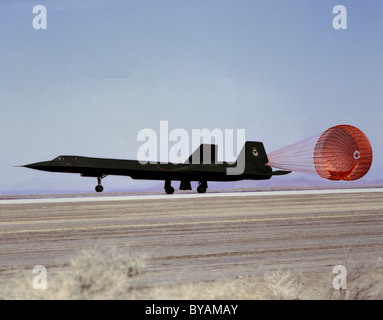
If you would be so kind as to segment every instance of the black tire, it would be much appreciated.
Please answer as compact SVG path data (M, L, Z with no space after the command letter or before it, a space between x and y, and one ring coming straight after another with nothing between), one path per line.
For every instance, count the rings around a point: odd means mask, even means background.
M206 188L204 188L204 187L200 185L200 186L197 187L197 192L200 193L205 193L206 192Z
M98 185L95 187L95 191L98 192L102 192L104 188L102 187L104 186Z
M167 194L173 194L175 190L173 187L169 187L165 188L166 195Z

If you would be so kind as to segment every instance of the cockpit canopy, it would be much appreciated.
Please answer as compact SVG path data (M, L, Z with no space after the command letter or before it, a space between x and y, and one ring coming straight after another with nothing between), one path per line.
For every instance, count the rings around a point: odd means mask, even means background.
M77 160L80 158L77 156L61 156L63 155L59 156L53 159L52 161L60 161Z

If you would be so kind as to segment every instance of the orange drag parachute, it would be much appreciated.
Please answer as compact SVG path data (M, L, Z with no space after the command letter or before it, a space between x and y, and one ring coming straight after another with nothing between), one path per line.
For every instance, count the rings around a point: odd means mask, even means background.
M311 173L317 174L321 177L330 180L342 180L349 181L359 179L365 175L371 167L372 161L372 150L370 142L364 133L357 128L350 125L338 125L327 130L323 133L268 154L268 165L276 168L298 172Z

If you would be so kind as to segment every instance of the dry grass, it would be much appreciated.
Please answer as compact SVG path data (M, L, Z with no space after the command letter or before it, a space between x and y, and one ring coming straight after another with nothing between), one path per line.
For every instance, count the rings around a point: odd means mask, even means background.
M331 284L332 278L330 273L320 273L300 274L296 275L289 271L279 271L275 273L269 273L262 277L253 276L234 279L215 281L184 284L178 285L158 286L141 290L135 292L134 298L139 299L168 300L178 299L181 300L276 300L311 299L323 299L329 284Z
M182 284L164 285L156 286L135 291L134 299L166 300L259 300L263 299L267 293L264 289L263 280L260 278L251 278L251 282L244 278L245 279L235 279Z
M70 259L70 265L68 271L55 272L47 270L47 288L38 290L33 288L32 273L23 271L16 274L7 284L4 291L3 299L20 299L24 300L41 299L53 300L64 299L76 300L85 299L117 299L121 298L128 299L129 297L131 279L145 268L145 258L141 256L135 256L130 254L125 251L114 248L96 248L91 250L87 249L81 251Z
M347 290L333 290L332 283L335 275L332 271L317 273L295 273L288 270L268 273L261 277L252 276L224 281L217 281L172 285L162 285L139 289L132 287L132 279L145 270L146 257L133 255L125 250L113 248L97 248L92 250L83 250L71 258L69 266L61 269L66 271L57 271L47 270L47 290L37 290L33 288L32 283L33 274L29 271L16 273L7 283L4 290L0 291L0 299L21 299L25 300L42 299L52 300L63 299L77 300L84 299L138 299L161 300L266 300L282 299L286 300L303 299L321 300L342 299L360 299L377 300L383 299L383 268L380 262L372 266L347 267Z
M354 300L383 300L383 268L377 265L370 268L361 267L357 267L352 270L347 275L347 290L329 290L328 294L325 297L325 299Z
M289 271L283 272L279 271L273 273L265 274L266 287L270 290L273 295L274 299L283 300L295 300L300 298L300 296L303 284L302 278L302 274L296 275Z
M335 290L332 285L335 274L331 270L327 272L309 273L305 274L301 273L295 274L290 271L280 271L266 274L262 277L245 277L241 279L235 279L224 281L217 281L167 286L160 286L146 289L139 292L135 292L134 299L173 300L173 299L186 300L379 300L383 299L383 268L376 266L368 269L360 267L354 269L348 273L347 282L347 290Z

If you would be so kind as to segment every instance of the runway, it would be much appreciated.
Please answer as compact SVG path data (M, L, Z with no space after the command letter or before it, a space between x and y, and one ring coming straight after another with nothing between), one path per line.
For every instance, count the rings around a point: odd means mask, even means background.
M9 204L26 204L49 203L87 202L114 201L150 200L164 200L185 199L197 197L199 198L220 197L253 197L290 195L312 195L321 194L348 193L383 192L383 188L361 188L359 189L331 189L309 190L291 190L269 191L243 192L216 192L200 194L188 193L167 195L163 194L159 195L140 195L118 196L105 196L101 194L97 194L97 196L91 196L83 197L79 196L73 197L52 197L48 198L36 196L32 196L9 199L0 199L0 205Z
M44 265L48 270L67 268L70 257L81 249L95 246L125 248L137 254L145 254L148 258L146 269L135 281L135 286L148 286L171 283L183 283L224 279L256 275L262 275L266 272L286 269L302 272L331 271L335 265L346 263L350 266L373 264L383 257L383 189L365 189L239 193L217 193L151 196L6 200L0 200L0 281L6 281L13 271L19 269L31 270L36 265Z

